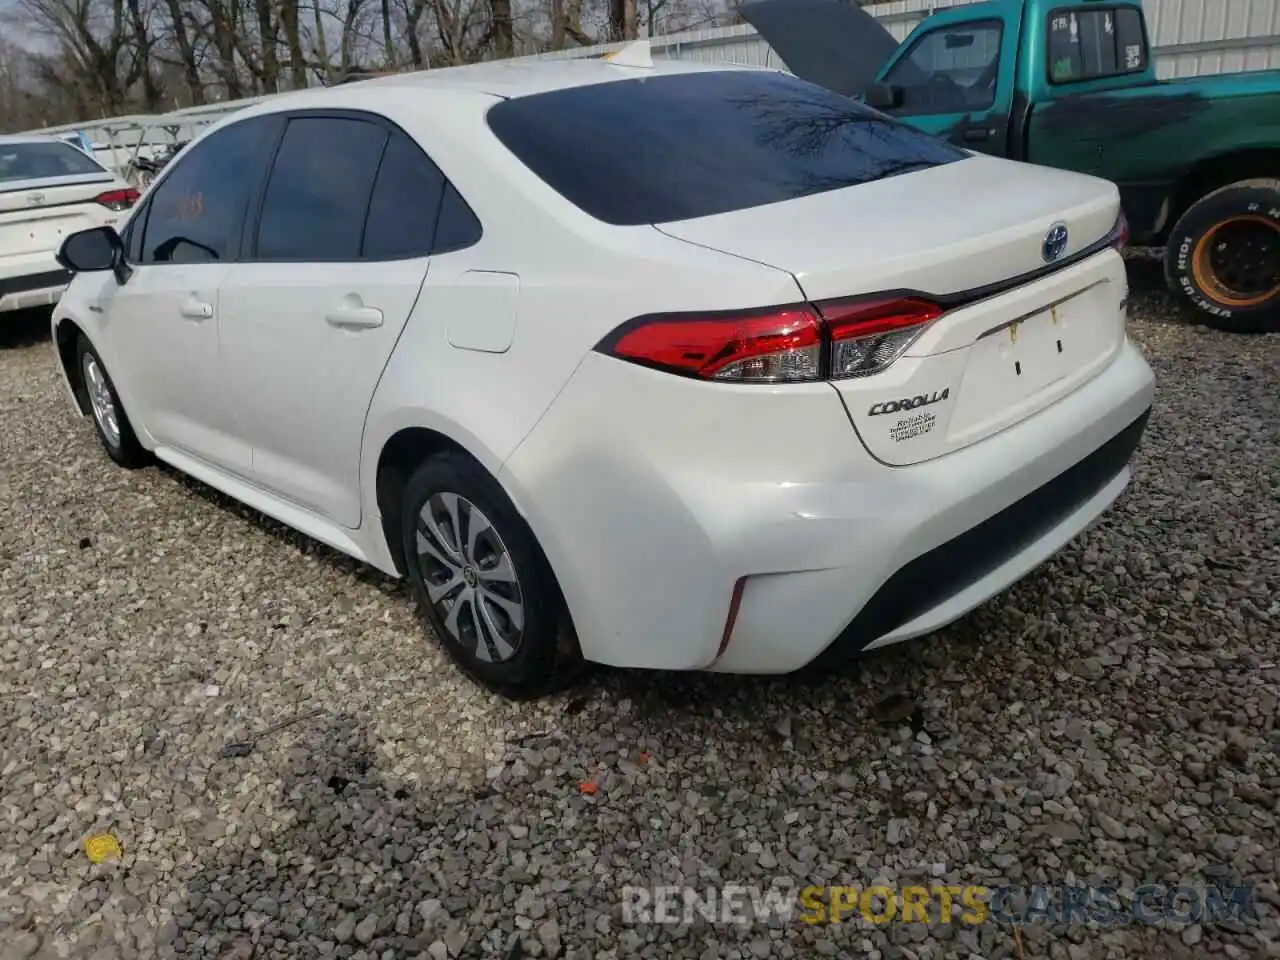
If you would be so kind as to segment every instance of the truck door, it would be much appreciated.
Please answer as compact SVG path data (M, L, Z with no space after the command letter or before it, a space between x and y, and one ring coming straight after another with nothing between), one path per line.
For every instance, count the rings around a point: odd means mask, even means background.
M895 105L878 108L927 132L947 138L961 147L998 156L1008 156L1010 119L1013 108L1015 64L1018 44L1017 25L995 17L965 20L943 14L929 18L884 70L879 82L892 89Z

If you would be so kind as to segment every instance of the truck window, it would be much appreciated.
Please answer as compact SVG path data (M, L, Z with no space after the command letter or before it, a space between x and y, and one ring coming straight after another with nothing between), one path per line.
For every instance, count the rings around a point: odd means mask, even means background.
M1148 68L1148 50L1140 12L1131 6L1095 9L1056 9L1049 14L1047 38L1047 61L1050 81L1055 84L1078 82L1141 72Z
M938 28L920 36L905 55L897 61L884 78L885 83L898 86L903 90L903 109L912 114L965 112L990 108L994 104L1003 24L998 19L973 21Z

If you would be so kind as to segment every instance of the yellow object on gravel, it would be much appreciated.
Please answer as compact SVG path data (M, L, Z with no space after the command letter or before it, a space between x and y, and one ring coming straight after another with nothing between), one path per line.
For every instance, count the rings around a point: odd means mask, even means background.
M87 856L92 863L99 864L107 861L121 858L123 854L122 848L114 836L106 833L87 837L84 842L84 848Z

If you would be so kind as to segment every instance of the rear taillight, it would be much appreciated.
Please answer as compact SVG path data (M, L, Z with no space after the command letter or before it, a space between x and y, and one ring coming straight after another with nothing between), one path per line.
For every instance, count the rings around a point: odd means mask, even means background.
M915 297L888 297L884 298L826 302L818 306L827 324L831 341L831 356L829 375L833 380L865 376L883 370L895 361L932 321L940 317L944 310L936 304Z
M140 192L130 187L125 189L109 191L101 194L94 199L95 202L114 211L122 211L130 208L140 199Z
M819 379L822 350L822 320L808 303L767 309L721 313L658 315L638 318L623 326L600 345L600 349L616 357L681 374L710 380L756 382L799 382Z
M1119 214L1116 222L1108 236L1108 240L1111 246L1117 250L1123 252L1128 243L1130 234L1128 222L1122 210Z
M879 297L796 304L758 310L706 313L649 315L628 322L602 341L596 349L621 359L686 376L724 382L765 383L794 383L864 376L887 368L943 310L935 304L915 297Z

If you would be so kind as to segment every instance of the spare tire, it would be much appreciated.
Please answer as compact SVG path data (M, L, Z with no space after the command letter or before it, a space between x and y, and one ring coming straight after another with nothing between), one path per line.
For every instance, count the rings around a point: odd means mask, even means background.
M1174 225L1166 247L1164 265L1166 279L1172 291L1205 324L1228 332L1259 333L1280 331L1280 179L1261 178L1240 181L1211 192L1192 205Z

